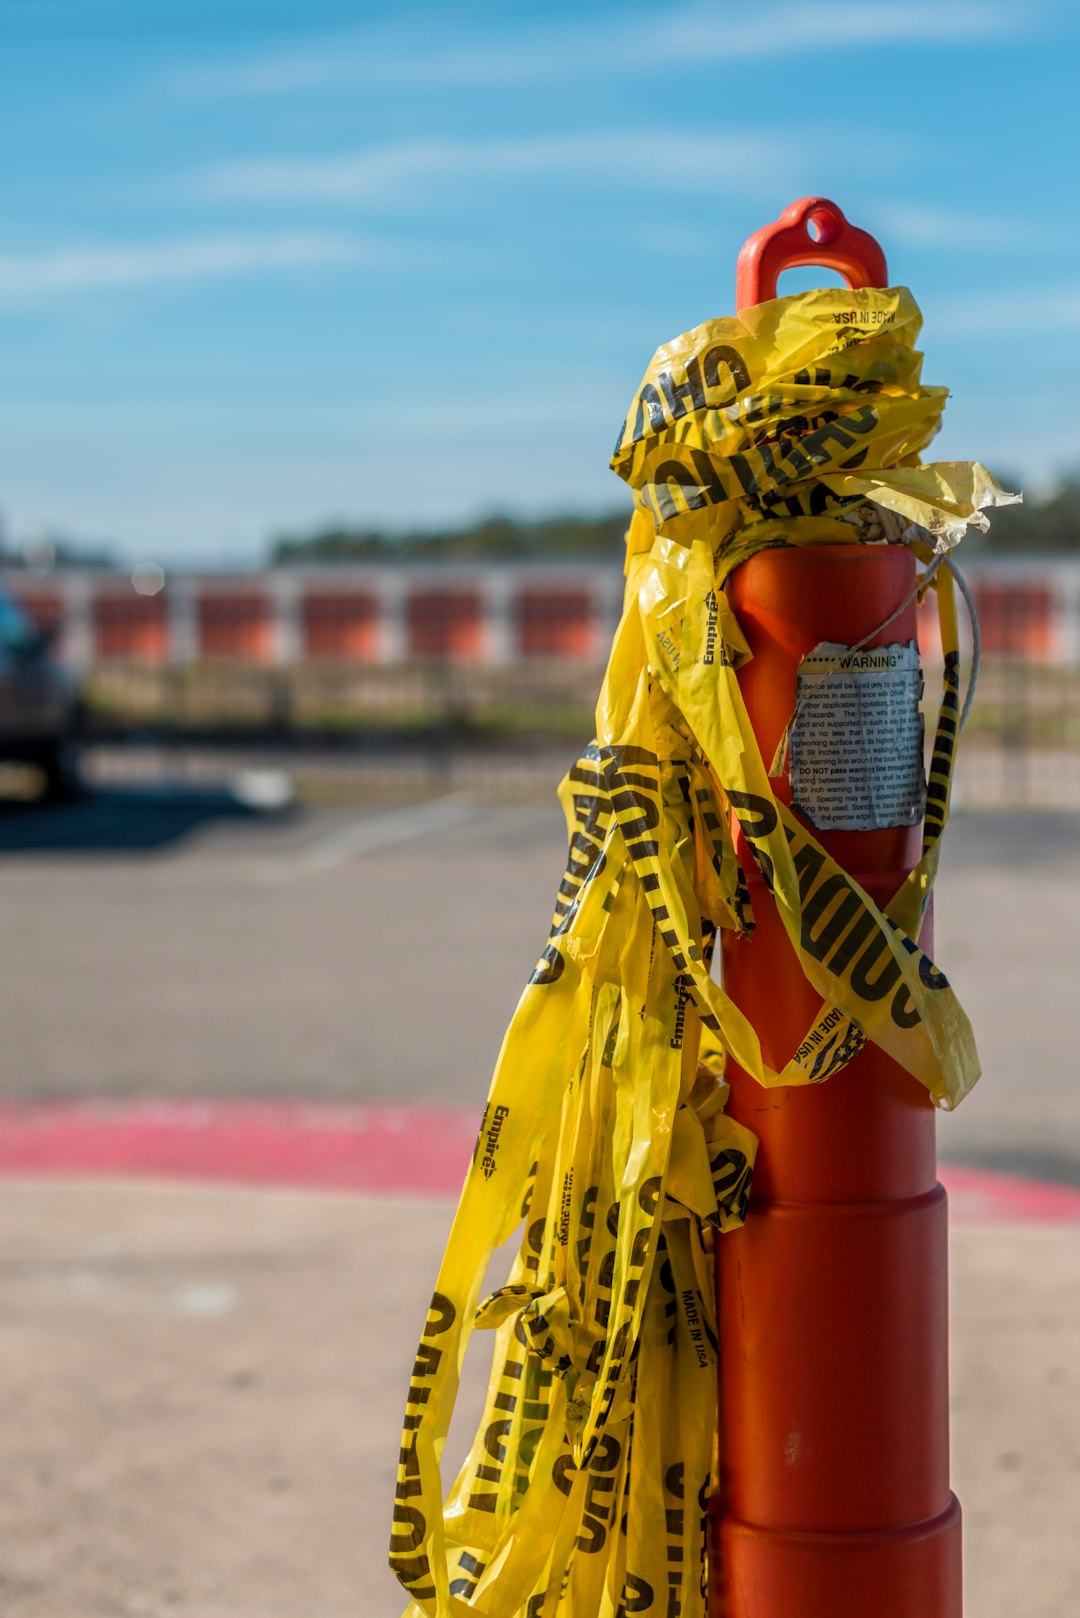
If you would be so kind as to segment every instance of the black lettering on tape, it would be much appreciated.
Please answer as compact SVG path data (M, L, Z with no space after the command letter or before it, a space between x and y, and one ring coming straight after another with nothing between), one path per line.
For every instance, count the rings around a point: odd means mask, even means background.
M644 1213L649 1216L654 1215L659 1198L662 1182L660 1176L652 1176L643 1183L638 1192L638 1200L639 1206Z
M416 1508L396 1501L393 1512L393 1523L392 1540L401 1541L400 1550L414 1551L423 1543L426 1533L426 1521L422 1513Z
M824 961L836 945L861 908L860 900L842 874L835 874L825 879L810 895L803 897L800 941L804 950L818 961ZM814 928L837 896L841 896L840 901L829 913L827 918L815 933Z
M539 961L529 980L532 985L546 986L553 984L561 978L565 969L565 960L557 946L549 943L541 954Z
M707 495L700 485L700 480L696 471L679 460L669 459L658 465L652 475L651 481L656 489L663 516L668 519L678 515L679 509L669 493L669 486L673 485L678 488L689 510L699 510L709 504Z
M852 969L850 976L851 986L862 999L870 1001L880 1000L890 993L900 976L900 967L890 953L886 953L886 958L875 978L869 976L871 970L883 952L888 952L887 938L880 931L869 942Z
M728 345L719 344L709 348L702 357L701 363L705 387L711 389L719 386L721 364L727 369L732 386L731 398L751 387L751 378L745 360L738 350Z
M645 1613L652 1610L655 1597L653 1586L648 1581L633 1574L627 1573L624 1583L619 1607L615 1618L629 1618L629 1615Z
M696 356L691 356L686 365L686 381L677 384L671 371L661 372L657 380L666 398L672 420L678 420L692 409L696 411L704 408L706 403L700 367Z

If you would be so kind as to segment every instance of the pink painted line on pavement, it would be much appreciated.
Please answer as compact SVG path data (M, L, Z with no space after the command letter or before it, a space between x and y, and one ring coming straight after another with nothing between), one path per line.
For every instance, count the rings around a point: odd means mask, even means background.
M0 1176L130 1176L443 1199L457 1196L471 1155L481 1110L414 1105L278 1102L106 1100L0 1104ZM953 1224L1080 1223L1080 1189L945 1163L939 1173L948 1193Z
M152 1100L94 1100L83 1102L0 1104L0 1175L133 1175L302 1188L447 1197L459 1192L476 1136L480 1112L390 1105L346 1105L281 1102L216 1102Z
M1080 1188L949 1163L939 1164L939 1178L949 1197L950 1220L952 1224L971 1224L1027 1222L1061 1224L1080 1222Z

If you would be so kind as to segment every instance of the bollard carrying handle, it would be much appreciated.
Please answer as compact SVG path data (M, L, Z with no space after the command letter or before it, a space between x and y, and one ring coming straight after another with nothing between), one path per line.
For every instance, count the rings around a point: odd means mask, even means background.
M777 296L777 281L782 269L801 266L826 266L841 273L850 288L888 285L886 258L878 242L868 233L850 224L837 204L823 197L806 197L791 204L777 219L751 235L741 249L737 260L736 307L738 312Z

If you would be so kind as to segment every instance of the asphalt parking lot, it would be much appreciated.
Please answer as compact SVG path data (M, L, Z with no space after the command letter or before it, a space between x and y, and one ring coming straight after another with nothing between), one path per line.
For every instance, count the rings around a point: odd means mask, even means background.
M219 785L111 787L76 805L48 808L9 803L0 806L0 873L13 923L0 931L0 996L7 1046L0 1097L211 1096L480 1103L517 995L543 944L563 863L563 829L558 806L493 806L457 793L399 805L294 807L275 801L273 782L244 779ZM1080 1184L1080 1094L1075 1086L1080 814L955 814L949 828L937 898L937 960L949 974L976 1027L985 1077L957 1114L939 1121L942 1155L984 1166Z
M7 1415L0 1447L0 1613L18 1618L296 1618L299 1613L394 1618L402 1603L384 1565L392 1471L408 1367L451 1213L448 1201L94 1179L37 1179L0 1181L0 1378ZM113 786L57 809L0 802L0 877L11 923L0 931L0 1003L6 1039L0 1098L262 1098L479 1105L507 1019L544 938L564 855L557 807L493 806L453 793L408 803L314 809L291 806L270 778L176 785ZM969 1618L1071 1618L1080 1566L1072 1532L1080 1461L1075 1392L1080 1238L1077 1223L985 1217L978 1210L951 1238L954 1480L964 1511ZM950 829L939 891L936 956L952 977L978 1032L986 1075L957 1114L940 1120L941 1154L958 1162L1080 1184L1080 1107L1073 1084L1080 815L957 815ZM485 1366L470 1355L463 1399L474 1410Z

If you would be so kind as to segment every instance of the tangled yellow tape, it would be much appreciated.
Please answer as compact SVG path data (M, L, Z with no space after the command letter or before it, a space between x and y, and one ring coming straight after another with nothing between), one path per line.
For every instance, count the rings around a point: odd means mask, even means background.
M571 842L549 939L508 1029L412 1373L400 1456L390 1562L411 1599L406 1618L629 1618L702 1618L708 1585L706 1508L714 1474L716 1325L710 1245L744 1219L757 1140L724 1112L726 1053L764 1085L820 1083L871 1039L917 1076L940 1107L955 1106L979 1075L971 1029L946 980L916 941L936 870L958 732L959 652L951 573L934 562L988 507L1010 499L979 465L918 462L938 426L946 392L921 386L917 307L904 289L819 292L762 304L736 319L708 323L658 351L630 408L611 464L634 488L625 606L597 710L597 736L559 787ZM749 652L722 589L731 569L766 546L861 543L879 532L915 546L938 601L946 674L930 770L922 861L883 912L774 794L734 674ZM753 930L754 918L732 831L734 816L823 1008L782 1072L764 1063L757 1031L710 976L717 929ZM444 1503L440 1462L465 1351L474 1325L494 1331L493 1368L480 1429ZM506 1284L481 1303L478 1293L492 1252L520 1226L523 1236Z

